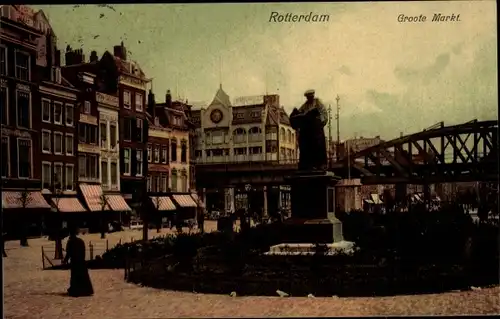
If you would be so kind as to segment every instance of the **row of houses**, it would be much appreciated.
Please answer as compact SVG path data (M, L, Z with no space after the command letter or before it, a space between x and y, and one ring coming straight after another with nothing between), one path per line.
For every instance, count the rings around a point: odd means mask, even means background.
M168 194L184 195L184 200L176 201L182 205L197 205L190 194L194 191L194 168L191 158L190 140L194 133L191 117L191 106L181 101L173 101L168 91L164 103L156 103L154 94L148 88L152 82L145 74L138 63L129 59L123 42L99 57L93 50L87 60L82 50L66 47L63 64L55 33L44 13L23 5L5 5L1 7L0 50L2 155L1 159L2 195L2 207L7 210L24 208L53 210L70 213L107 210L139 213L149 195Z

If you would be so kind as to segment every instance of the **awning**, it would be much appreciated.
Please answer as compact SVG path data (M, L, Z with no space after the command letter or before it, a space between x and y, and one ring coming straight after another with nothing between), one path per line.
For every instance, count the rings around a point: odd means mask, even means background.
M66 198L62 197L64 198L52 198L52 201L54 205L58 210L60 212L64 213L85 212L87 211L80 202L77 198Z
M159 211L172 211L176 210L176 207L171 198L170 198L166 196L158 197L154 196L150 196L150 198L155 208Z
M5 209L19 208L23 208L23 201L22 192L12 192L6 191L8 192L2 192L2 208ZM35 208L50 209L51 207L46 201L40 191L28 191L24 208Z
M107 202L111 208L112 211L131 211L131 209L124 199L121 195L105 195Z
M187 208L190 207L197 207L197 205L196 203L190 195L172 195L173 198L176 203L181 207Z
M101 197L103 194L102 189L100 185L80 184L80 188L86 203L90 211L103 211L103 203L104 205L104 210L110 210L109 204L107 203L104 204L102 201L104 199Z
M201 200L197 194L193 193L192 192L191 196L195 202L196 203L198 204L198 207L203 208L205 208L205 206L203 202Z
M364 201L369 204L374 204L374 202L373 201L369 199L365 199Z

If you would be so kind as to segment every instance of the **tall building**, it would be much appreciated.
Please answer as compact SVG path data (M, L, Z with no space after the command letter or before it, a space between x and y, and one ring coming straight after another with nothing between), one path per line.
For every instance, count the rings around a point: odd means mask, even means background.
M279 104L279 95L271 95L241 98L235 100L235 106L231 102L229 96L225 93L221 86L216 93L212 102L205 108L192 111L193 122L196 126L194 146L196 163L214 163L256 161L296 161L297 155L296 131L291 127L288 116L284 110Z
M212 102L205 108L198 110L192 110L192 121L195 126L194 151L196 163L225 163L267 161L277 161L284 163L297 161L297 138L295 130L291 127L288 115L279 102L279 95L266 95L238 98L232 104L228 95L220 86L216 93ZM228 210L233 211L241 207L250 207L257 209L264 207L264 215L269 205L274 211L277 207L289 206L289 197L287 191L276 186L239 185L222 191L214 189L199 190L206 203L208 209Z

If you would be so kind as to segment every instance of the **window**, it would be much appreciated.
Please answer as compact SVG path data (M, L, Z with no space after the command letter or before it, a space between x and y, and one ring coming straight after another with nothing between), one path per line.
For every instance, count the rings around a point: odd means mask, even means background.
M51 71L52 81L56 83L61 84L62 79L61 74L61 69L58 67L53 67Z
M152 186L151 184L152 180L150 175L148 175L147 178L147 192L151 192L151 188Z
M51 101L46 99L42 99L42 121L44 122L51 123Z
M2 136L2 144L1 165L1 176L4 177L8 177L10 174L10 160L9 137L7 136Z
M171 188L173 192L176 192L177 190L177 170L175 169L172 170L172 175L171 180L172 184Z
M152 159L152 145L150 144L148 144L147 153L147 157L148 163L151 163Z
M15 56L15 70L16 78L17 78L21 80L28 81L30 80L29 67L30 62L30 58L29 54L20 51L16 51Z
M131 95L129 91L124 91L123 94L123 100L124 108L130 109L131 108L131 104L130 99Z
M45 189L50 189L51 187L51 180L52 176L51 173L51 163L49 162L42 162L42 188Z
M130 175L131 171L131 166L130 162L131 158L131 149L129 148L124 148L123 152L124 156L124 174L126 175Z
M181 190L182 192L186 192L188 191L187 174L187 173L184 169L181 174Z
M117 143L117 127L115 123L111 123L110 126L110 145L111 149L114 149L116 147Z
M63 153L63 137L62 133L58 132L54 132L54 154L55 154L59 155Z
M181 144L181 161L182 163L186 163L187 161L187 143L186 141L182 141Z
M171 160L172 162L176 162L177 160L177 143L175 139L171 141Z
M159 163L160 159L160 147L159 145L155 145L154 150L154 161L155 163Z
M74 165L72 164L66 164L66 173L65 175L66 179L65 185L66 190L73 190L74 182Z
M118 166L116 162L111 162L111 184L114 186L118 185Z
M141 119L137 119L136 122L137 132L136 130L137 136L137 140L138 142L142 142L143 140L143 120Z
M151 191L153 192L157 192L157 186L158 188L157 180L156 176L153 176L152 178L152 182Z
M84 108L83 113L86 114L90 114L91 112L91 105L90 101L85 101L84 104Z
M54 123L57 124L62 124L62 103L58 102L54 102Z
M244 113L236 113L236 118L239 119L244 119Z
M97 155L90 154L92 155L87 155L87 178L98 179L98 159Z
M260 111L253 111L252 110L251 115L253 118L256 118L260 117L261 113Z
M88 143L93 145L97 145L97 133L98 127L96 126L89 125L87 129L87 141Z
M82 143L86 143L86 124L82 123L79 123L78 134L79 138L79 142Z
M161 163L165 164L167 163L167 159L168 147L166 146L162 146L161 155Z
M55 163L54 166L54 185L55 189L62 189L64 185L63 184L63 164L61 163Z
M42 130L42 153L50 153L51 149L51 132L47 130Z
M32 177L32 147L31 140L27 139L19 138L17 140L18 162L18 177L26 179Z
M78 160L78 167L79 177L86 177L86 156L84 155L79 155Z
M143 150L141 149L137 149L136 153L137 167L136 176L142 176L143 172Z
M124 140L127 141L131 141L132 137L132 119L128 118L125 118L124 121Z
M108 178L108 165L107 161L101 161L101 184L105 187L107 188L109 186L108 183L109 183Z
M73 126L74 124L74 108L73 104L66 104L66 125L69 126Z
M177 116L174 116L173 119L173 124L178 126L182 126L182 122L181 117Z
M136 111L143 111L143 98L142 94L138 93L136 93L135 96L135 105Z
M107 149L107 123L105 122L101 122L100 125L100 134L101 148Z
M17 91L17 126L27 128L31 128L30 106L31 98L30 100L31 95L29 92L19 91Z
M159 126L160 124L160 122L159 117L154 117L154 125Z
M0 92L0 96L1 120L1 124L3 124L8 125L9 121L8 100L8 92L7 87L2 86Z
M66 155L73 155L74 153L74 138L73 134L67 133L66 132L65 141L65 145Z
M167 176L166 174L161 174L161 192L167 192L168 185L167 187L167 185L168 181Z
M7 47L3 46L0 46L0 75L7 75Z
M154 184L156 184L154 189L155 189L156 192L160 192L161 191L160 176L158 175L156 176L155 176L154 180Z

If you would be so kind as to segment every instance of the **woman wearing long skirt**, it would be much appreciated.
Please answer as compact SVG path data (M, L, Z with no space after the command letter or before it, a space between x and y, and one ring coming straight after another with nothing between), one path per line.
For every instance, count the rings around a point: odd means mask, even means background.
M90 296L94 294L93 288L85 261L85 245L84 241L76 236L77 232L75 228L70 229L70 234L66 248L66 255L63 263L70 261L70 271L71 277L70 282L70 286L68 290L68 294L73 297Z

